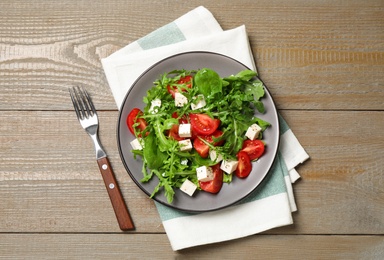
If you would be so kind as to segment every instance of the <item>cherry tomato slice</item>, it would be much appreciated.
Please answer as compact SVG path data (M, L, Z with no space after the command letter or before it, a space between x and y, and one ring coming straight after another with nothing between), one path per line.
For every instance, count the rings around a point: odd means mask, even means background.
M250 173L252 169L252 164L250 159L247 153L243 151L240 151L237 155L238 160L238 164L237 168L235 172L235 175L240 178L246 178Z
M133 126L135 123L139 123L139 124L136 128L137 131L143 131L147 126L145 119L139 117L144 114L143 113L139 108L133 108L129 114L128 115L126 121L126 123L131 133L134 134L134 130Z
M190 75L186 75L185 77L181 77L179 81L178 79L178 84L186 84L188 88L191 88L192 87L192 83L193 77Z
M185 114L180 118L178 119L180 120L178 120L180 124L186 124L188 123L188 119L186 115ZM176 119L179 117L177 112L173 112L171 116Z
M250 140L248 139L244 141L241 151L243 151L247 153L251 161L261 157L263 155L265 148L264 144L261 140L255 139L257 140Z
M196 138L193 142L193 146L197 153L203 158L207 158L209 153L209 146L204 143L200 138Z
M193 77L190 75L186 75L188 76L182 77L177 81L177 84L186 84L187 89L192 87L192 83ZM173 96L171 97L175 98L175 93L179 92L176 86L167 86L167 87L168 92ZM182 88L182 91L186 91L186 89L184 88Z
M213 144L214 146L218 146L223 144L224 142L225 141L221 140L215 143L213 140L213 137L217 138L221 136L223 133L222 131L218 130L216 130L212 135L208 136L200 136L200 138L196 138L193 143L194 148L197 152L202 158L207 158L209 153L209 146L200 139L201 138L208 142L209 143Z
M199 180L199 184L201 188L201 189L207 192L215 194L219 192L221 190L223 183L223 172L220 168L220 164L221 163L217 164L212 167L213 171L214 179L210 181L204 182L200 182Z
M191 126L193 131L200 135L209 135L213 134L220 124L220 120L218 119L211 118L211 117L205 114L189 114Z
M178 132L179 130L179 126L180 125L176 124L172 126L168 133L168 137L173 139L177 141L185 140L184 139L184 138L179 136Z
M175 97L175 95L177 91L177 88L175 87L167 86L167 91L171 94L174 99Z
M222 140L221 140L214 142L213 138L217 138L216 139L222 136L223 134L223 132L221 130L217 129L212 135L208 136L205 137L205 138L207 141L215 146L221 146L226 141Z

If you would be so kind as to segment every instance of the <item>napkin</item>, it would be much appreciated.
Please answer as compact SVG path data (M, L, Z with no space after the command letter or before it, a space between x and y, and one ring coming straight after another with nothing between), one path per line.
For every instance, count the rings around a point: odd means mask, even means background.
M165 230L173 250L179 250L200 245L221 242L248 236L281 226L293 224L292 213L297 210L292 185L300 176L294 167L310 158L283 118L279 115L281 139L278 154L270 172L260 186L249 196L238 204L217 211L194 214L179 211L155 202ZM245 26L243 25L224 32L210 11L203 6L199 6L177 19L130 44L117 51L108 57L101 60L105 74L118 108L120 108L125 95L136 79L152 65L165 58L178 53L190 51L210 51L230 56L256 71L256 69Z

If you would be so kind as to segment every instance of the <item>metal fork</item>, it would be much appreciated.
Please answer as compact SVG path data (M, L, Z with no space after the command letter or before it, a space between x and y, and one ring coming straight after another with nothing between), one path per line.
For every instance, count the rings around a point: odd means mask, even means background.
M84 88L74 87L69 90L73 105L78 119L81 125L92 139L96 152L96 159L107 190L120 228L122 230L132 230L134 227L132 220L117 182L108 158L100 143L98 136L98 118L96 110L90 97L86 90Z

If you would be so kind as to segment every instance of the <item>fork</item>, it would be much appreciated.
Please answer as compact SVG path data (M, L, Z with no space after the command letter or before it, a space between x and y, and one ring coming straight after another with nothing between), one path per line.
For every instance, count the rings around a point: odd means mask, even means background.
M132 220L125 202L117 182L108 158L100 143L98 136L98 126L99 126L97 113L92 101L87 91L83 88L77 87L70 88L69 90L73 105L78 119L81 125L89 135L93 141L96 152L96 159L107 190L120 228L122 230L132 230L134 227Z

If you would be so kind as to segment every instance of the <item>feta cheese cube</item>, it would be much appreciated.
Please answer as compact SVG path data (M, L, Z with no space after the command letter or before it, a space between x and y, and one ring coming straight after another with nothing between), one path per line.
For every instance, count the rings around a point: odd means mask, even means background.
M141 144L139 139L135 138L137 139L135 139L129 143L131 144L131 145L134 150L142 150L143 148Z
M161 100L159 99L155 99L151 101L151 106L149 110L152 114L156 113L158 112L158 108L161 107Z
M191 103L191 109L194 110L204 107L206 104L206 103L205 99L203 95L199 95L193 99L197 99L196 105L195 103Z
M183 140L179 141L180 147L180 151L188 151L192 150L193 147L190 139L185 139L187 140Z
M219 162L223 160L223 158L221 154L219 154L214 150L210 150L209 153L210 159L215 162Z
M203 182L210 181L214 179L213 171L211 167L203 166L199 167L196 170L198 180Z
M189 195L190 196L192 196L197 188L197 186L192 182L190 180L186 179L182 185L181 184L180 190Z
M229 161L223 160L220 167L222 170L228 174L230 174L235 171L238 165L238 161L232 160Z
M175 95L175 106L179 107L183 107L184 105L188 103L188 99L183 95L180 93L176 92Z
M250 126L247 130L246 135L245 133L246 137L247 137L251 140L256 140L259 135L260 131L262 130L261 127L256 124L254 124Z
M191 134L191 124L180 124L179 126L178 133L180 137L189 137L193 136Z

